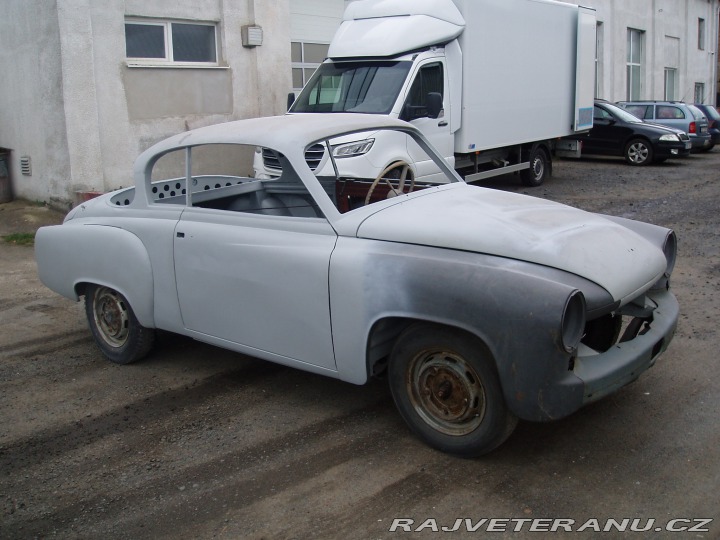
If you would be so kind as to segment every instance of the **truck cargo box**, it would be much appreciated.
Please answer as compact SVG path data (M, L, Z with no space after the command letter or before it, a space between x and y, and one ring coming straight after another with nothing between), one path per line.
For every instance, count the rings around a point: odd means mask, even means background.
M455 152L467 152L570 135L591 128L594 92L594 73L577 73L579 66L594 66L595 42L595 12L575 5L546 0L453 0L465 19L466 27L458 39L463 54L462 113L461 127L456 133Z

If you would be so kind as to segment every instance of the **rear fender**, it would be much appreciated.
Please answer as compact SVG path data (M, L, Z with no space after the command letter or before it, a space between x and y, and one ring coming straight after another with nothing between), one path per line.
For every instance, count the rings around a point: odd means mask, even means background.
M140 324L147 327L155 327L153 308L153 280L151 263L145 246L136 235L116 227L67 223L63 225L39 228L36 236L35 251L39 278L48 288L68 298L78 300L83 293L83 285L89 283L111 287L123 295L129 302Z

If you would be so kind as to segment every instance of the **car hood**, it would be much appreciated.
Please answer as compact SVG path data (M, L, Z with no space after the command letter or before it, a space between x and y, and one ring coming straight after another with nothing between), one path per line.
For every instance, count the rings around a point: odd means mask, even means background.
M664 125L652 122L644 121L643 120L643 124L650 126L664 132L671 133L678 135L678 134L685 133L682 129L679 129Z
M385 208L365 219L358 229L357 236L363 238L431 246L482 253L531 262L570 272L590 280L605 288L615 299L624 303L650 287L662 276L666 268L666 261L661 249L629 229L600 216L557 203L537 198L461 184L457 184L428 194L405 197L403 201Z

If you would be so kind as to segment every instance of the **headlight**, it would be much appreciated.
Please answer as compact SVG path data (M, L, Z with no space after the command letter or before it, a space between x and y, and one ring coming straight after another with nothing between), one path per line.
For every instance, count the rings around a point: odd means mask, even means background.
M569 353L574 353L577 349L584 334L586 306L584 295L579 291L574 291L569 297L566 303L562 319L562 344L565 350Z
M374 139L368 139L366 140L333 146L333 156L337 158L341 158L358 156L366 153L370 150L374 143Z
M666 134L661 136L659 140L662 141L668 141L677 142L680 140L678 136L674 134Z

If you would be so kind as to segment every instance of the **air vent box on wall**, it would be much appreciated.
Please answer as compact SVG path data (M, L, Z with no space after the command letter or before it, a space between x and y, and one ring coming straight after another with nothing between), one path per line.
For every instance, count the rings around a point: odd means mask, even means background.
M32 176L32 172L31 157L29 156L20 156L20 168L22 175L28 176Z

